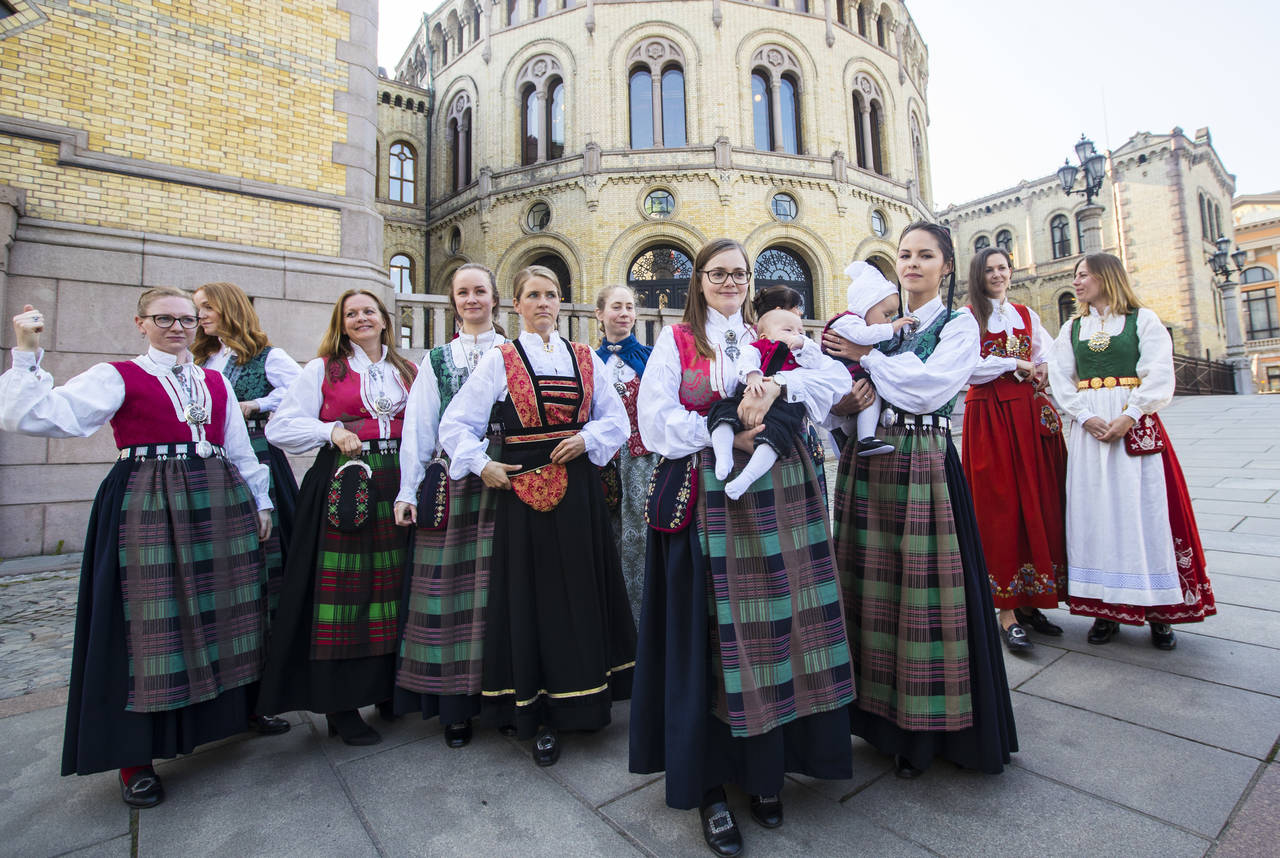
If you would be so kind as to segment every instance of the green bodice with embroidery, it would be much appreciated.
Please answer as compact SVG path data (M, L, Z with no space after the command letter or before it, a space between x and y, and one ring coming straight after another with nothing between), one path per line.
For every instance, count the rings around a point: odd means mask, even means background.
M1140 352L1140 345L1137 330L1137 310L1126 316L1124 326L1120 333L1111 336L1104 351L1093 351L1089 345L1089 338L1080 339L1081 319L1077 318L1072 321L1072 342L1078 380L1099 377L1137 377L1136 366Z
M224 369L224 374L232 386L237 398L240 402L253 401L267 396L274 388L268 380L265 367L270 348L263 350L244 364L238 364L233 356Z
M959 315L959 311L948 312L940 312L930 324L918 331L910 330L899 340L895 338L878 344L876 348L888 356L910 352L916 354L923 363L934 353L940 341L942 331L946 324ZM950 417L959 393L932 413L942 417Z

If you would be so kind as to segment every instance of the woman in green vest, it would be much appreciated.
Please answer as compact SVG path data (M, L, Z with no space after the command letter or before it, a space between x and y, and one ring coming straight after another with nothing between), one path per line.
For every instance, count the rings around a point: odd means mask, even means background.
M1088 643L1106 644L1118 633L1119 624L1150 625L1152 643L1157 649L1171 650L1177 645L1171 624L1200 621L1215 612L1214 599L1185 481L1157 411L1171 403L1175 390L1171 337L1155 313L1138 302L1119 257L1104 253L1088 255L1077 264L1073 283L1079 310L1059 333L1050 358L1050 386L1062 412L1073 420L1067 463L1066 529L1068 560L1068 593L1071 613L1095 617Z

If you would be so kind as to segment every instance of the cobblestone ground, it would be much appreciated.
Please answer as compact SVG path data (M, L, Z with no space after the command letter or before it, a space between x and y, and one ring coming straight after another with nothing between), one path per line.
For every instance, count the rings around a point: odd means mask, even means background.
M39 690L67 686L70 671L79 575L79 569L0 577L0 699L22 696Z

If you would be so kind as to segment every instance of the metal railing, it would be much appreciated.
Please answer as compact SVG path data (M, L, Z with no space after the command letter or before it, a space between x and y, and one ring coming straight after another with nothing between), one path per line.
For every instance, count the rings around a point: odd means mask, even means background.
M1184 355L1174 354L1173 359L1176 384L1175 393L1179 395L1219 395L1236 393L1234 370L1231 364Z
M395 311L401 322L401 349L415 355L453 338L452 314L448 296L435 294L397 293ZM558 326L561 335L572 341L598 345L600 340L599 325L595 317L595 304L561 304ZM663 327L680 321L683 311L677 308L641 308L637 310L636 336L643 343L652 345ZM505 301L500 323L510 335L521 330L519 316L509 309L509 301ZM816 339L825 325L825 321L805 319L804 326L807 334Z

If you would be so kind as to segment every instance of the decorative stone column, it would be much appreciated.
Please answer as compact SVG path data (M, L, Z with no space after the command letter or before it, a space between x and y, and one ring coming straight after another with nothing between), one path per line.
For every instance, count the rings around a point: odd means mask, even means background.
M550 131L547 114L547 106L548 94L544 85L536 92L537 108L537 123L538 129L537 162L545 162L548 157L548 148L549 142L548 138Z
M874 153L872 133L870 100L863 98L860 120L862 128L864 143L862 158L858 159L858 166L868 170L874 170Z
M651 70L652 128L654 147L663 148L663 120L662 89L662 70Z
M1090 254L1102 252L1102 217L1104 210L1102 206L1094 204L1090 204L1078 211L1076 216L1080 224L1080 230L1082 237L1081 253Z
M1221 295L1227 342L1227 356L1225 362L1232 365L1237 394L1252 394L1256 393L1253 377L1245 351L1242 328L1239 310L1238 287L1236 283L1230 282L1226 284L1218 286Z

